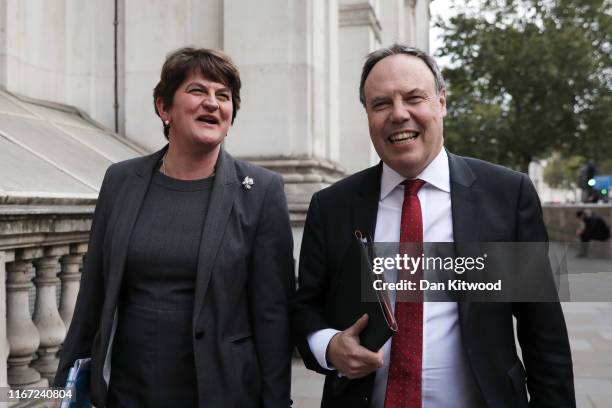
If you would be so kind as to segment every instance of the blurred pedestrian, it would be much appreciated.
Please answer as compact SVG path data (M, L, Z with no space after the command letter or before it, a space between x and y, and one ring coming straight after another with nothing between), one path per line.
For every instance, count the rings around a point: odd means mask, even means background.
M588 210L577 210L576 217L581 220L581 225L576 234L580 237L581 245L580 250L577 256L580 257L584 257L588 256L588 242L593 240L602 241L607 241L610 237L610 230L608 225L602 218Z

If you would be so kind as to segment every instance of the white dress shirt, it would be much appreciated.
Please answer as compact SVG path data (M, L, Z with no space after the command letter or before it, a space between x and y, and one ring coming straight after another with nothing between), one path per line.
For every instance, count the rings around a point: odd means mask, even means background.
M465 355L461 337L456 302L424 302L423 307L422 405L423 408L472 408L482 406L481 397ZM443 148L436 158L416 177L426 182L418 192L422 213L424 242L453 242L453 236L448 155ZM403 177L383 163L380 194L374 242L399 242L402 204L404 196ZM391 344L391 339L383 345L384 357L384 366L377 371L371 401L372 408L383 408L385 396ZM337 330L331 329L323 329L308 336L309 346L320 366L328 368L325 356L329 342Z

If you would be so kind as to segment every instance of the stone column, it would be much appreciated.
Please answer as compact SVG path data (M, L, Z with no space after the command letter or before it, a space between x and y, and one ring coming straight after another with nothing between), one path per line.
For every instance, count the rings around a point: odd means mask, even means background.
M37 289L37 293L33 320L39 332L40 338L40 346L37 353L39 358L32 364L43 377L51 381L55 374L59 361L56 355L65 337L66 329L63 321L59 314L57 304L56 286L59 281L57 275L59 268L59 258L68 253L68 246L45 247L43 256L35 260L36 274L35 282Z
M127 138L152 151L162 146L165 142L160 121L154 113L151 101L152 89L159 79L161 68L167 53L179 47L190 43L189 32L190 34L189 0L130 0L124 1L122 21L124 37L121 42L124 65L123 77L124 81L124 100L120 101L125 121L123 128ZM154 37L156 41L142 41Z
M362 66L368 53L381 46L381 27L375 7L376 2L365 0L341 0L339 7L339 46L340 94L339 98L342 102L339 107L340 123L340 163L348 173L353 173L368 167L377 162L377 156L370 142L366 113L359 100L359 86Z
M6 263L14 261L14 251L0 251L0 387L8 387L7 374L7 361L10 349L7 334L7 327L6 298L5 296L3 302L1 296L3 293L6 297L6 288L5 284L6 280ZM0 402L0 407L4 406Z
M388 46L394 43L403 43L406 39L405 16L404 8L405 10L407 0L384 0L379 3L379 20L382 26L381 35L381 42L383 46Z
M35 250L25 250L17 251L16 260L6 265L7 278L6 287L7 300L6 304L7 310L7 323L8 341L10 349L8 360L8 382L13 388L36 387L47 386L47 380L41 378L40 374L30 366L33 354L39 347L40 339L38 331L31 318L29 309L28 292L32 285L31 280L33 276L30 272L32 267L31 259L43 253L41 249Z
M415 14L415 45L419 48L429 53L429 33L430 13L429 0L418 0L414 6Z
M69 327L72 319L79 289L81 276L80 269L82 265L84 255L87 251L87 243L78 243L70 245L70 253L61 258L62 271L59 276L61 280L61 286L60 305L59 312L67 331Z
M243 86L241 92L242 104L236 120L224 142L224 147L234 155L282 173L294 227L302 224L306 209L313 193L335 181L343 171L338 164L341 149L339 135L338 110L344 100L338 97L338 35L337 0L268 0L263 7L259 2L247 2L240 0L225 0L223 10L223 47L239 66Z
M408 45L418 47L417 40L417 25L416 6L417 0L407 0L404 7L405 19L406 24L405 29L406 42Z
M330 100L337 101L337 96L326 86L335 82L330 67L334 67L335 46L330 46L328 36L333 40L337 34L336 22L328 18L336 14L335 1L268 0L264 8L259 2L246 2L239 0L224 0L224 49L239 66L243 83L241 93L243 102L236 121L224 143L230 153L241 157L278 158L314 157L330 159L335 147L329 146L328 141L335 126L328 114L334 116L334 112L330 110Z

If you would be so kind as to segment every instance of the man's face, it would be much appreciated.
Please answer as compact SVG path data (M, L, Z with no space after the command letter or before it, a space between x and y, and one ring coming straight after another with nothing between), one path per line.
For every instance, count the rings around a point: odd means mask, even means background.
M412 178L418 175L439 153L443 145L443 118L446 114L445 93L444 89L436 96L434 76L425 63L417 57L403 54L389 56L379 61L370 72L364 84L365 107L368 119L370 136L375 149L382 160L390 167L406 178Z

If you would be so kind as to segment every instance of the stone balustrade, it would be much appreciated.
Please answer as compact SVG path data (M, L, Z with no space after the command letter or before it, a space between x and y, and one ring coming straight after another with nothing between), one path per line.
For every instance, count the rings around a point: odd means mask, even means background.
M9 386L14 389L18 389L47 386L51 383L57 369L59 352L72 318L79 288L80 272L85 255L94 206L92 200L77 202L60 202L56 199L52 202L11 202L0 206L0 287L0 294L4 294L4 300L0 302L0 387Z
M52 381L58 364L58 353L73 316L74 307L79 288L80 272L87 249L87 244L94 206L94 200L51 202L17 202L0 198L0 294L4 294L4 301L0 301L0 387L10 386L15 389L46 386ZM575 211L585 206L545 206L544 215L551 239L565 241L574 239L578 222L575 218ZM595 211L612 224L612 206L589 206Z

